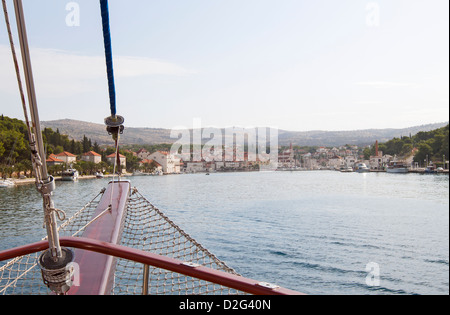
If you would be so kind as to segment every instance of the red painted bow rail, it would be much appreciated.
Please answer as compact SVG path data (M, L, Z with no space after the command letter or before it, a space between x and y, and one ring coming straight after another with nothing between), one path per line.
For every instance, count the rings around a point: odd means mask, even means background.
M192 265L186 263L172 258L122 246L85 238L73 237L66 237L60 239L61 246L79 249L124 259L130 260L147 265L168 270L192 277L211 282L238 290L255 295L302 295L301 293L280 287L271 287L260 282L202 266ZM48 240L0 252L0 262L18 257L43 251L48 249Z

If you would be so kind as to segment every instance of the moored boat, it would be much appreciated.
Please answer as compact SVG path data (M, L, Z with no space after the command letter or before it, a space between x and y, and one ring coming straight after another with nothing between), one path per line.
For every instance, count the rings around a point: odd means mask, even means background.
M400 162L391 162L387 167L386 171L389 173L405 174L409 172L407 165L403 162L399 161Z
M351 167L344 167L340 169L340 172L345 173L350 173L354 172L353 168Z
M365 173L370 172L370 170L365 163L358 163L358 164L355 169L356 172L361 173Z
M5 180L0 180L0 188L8 188L16 186L14 185L16 184L12 181L7 179Z
M74 181L78 180L79 174L77 170L73 169L68 169L62 173L62 181Z

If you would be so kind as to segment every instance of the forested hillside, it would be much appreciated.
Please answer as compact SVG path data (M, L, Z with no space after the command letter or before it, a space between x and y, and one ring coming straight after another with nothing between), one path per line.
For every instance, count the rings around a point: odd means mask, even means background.
M14 171L23 171L28 172L32 169L30 158L31 154L29 146L27 129L26 125L22 120L14 119L2 115L0 118L0 173L5 173L10 174ZM100 149L97 143L92 144L91 140L85 136L82 141L70 140L68 136L60 133L59 130L54 131L50 128L45 128L42 132L45 147L47 154L58 154L64 151L68 151L76 155L93 150L98 150Z
M428 161L442 161L444 158L449 159L449 125L445 126L445 127L426 132L420 132L413 136L406 136L399 138L395 138L384 143L379 144L379 149L385 154L401 156L406 156L414 152L414 161L422 164L428 157ZM375 151L375 146L372 146L371 155L374 155Z

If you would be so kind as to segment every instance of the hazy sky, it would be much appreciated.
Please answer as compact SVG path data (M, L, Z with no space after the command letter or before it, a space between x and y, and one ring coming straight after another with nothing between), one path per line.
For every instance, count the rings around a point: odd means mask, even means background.
M115 67L118 113L126 117L126 126L172 128L180 126L192 127L193 118L201 118L204 126L271 126L291 130L344 130L374 128L398 128L449 120L449 0L192 0L110 0L111 26ZM77 22L77 11L66 6L70 0L23 0L26 18L41 119L50 120L69 118L101 123L109 113L109 105L99 4L97 0L73 0L79 7L79 26L67 26ZM0 15L0 113L22 119L20 100L3 17ZM10 16L15 24L12 0L8 0Z

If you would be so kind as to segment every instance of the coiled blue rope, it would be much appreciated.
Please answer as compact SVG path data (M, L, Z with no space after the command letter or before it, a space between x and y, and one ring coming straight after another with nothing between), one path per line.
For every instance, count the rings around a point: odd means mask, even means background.
M103 33L104 40L105 52L109 90L111 116L114 117L116 116L116 97L114 75L113 64L112 51L111 38L109 17L109 13L108 0L100 0L101 12L102 17Z

